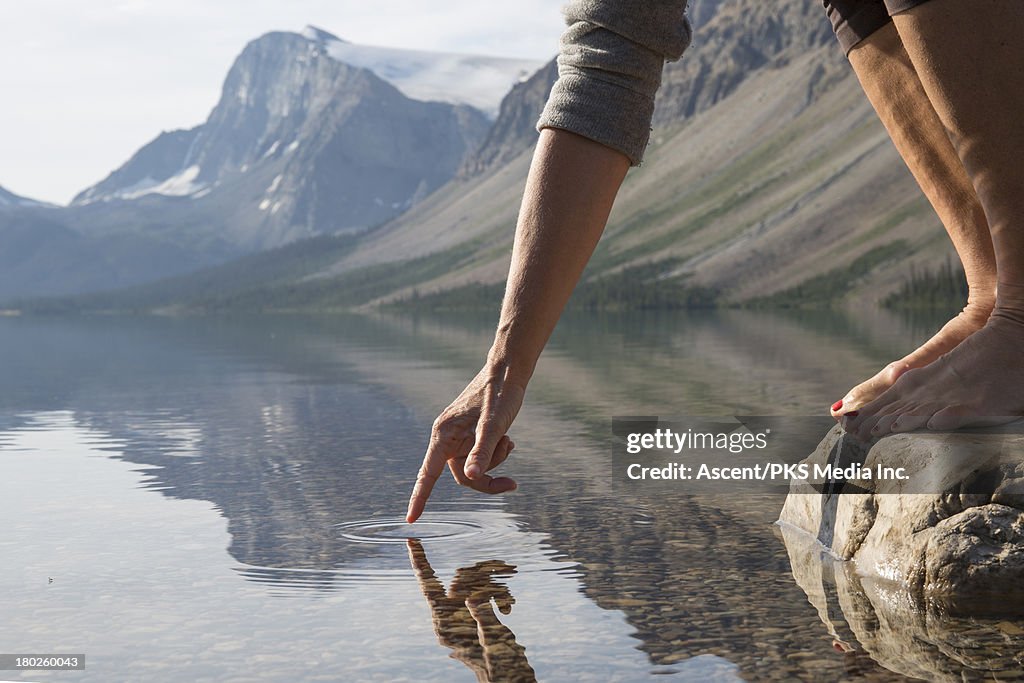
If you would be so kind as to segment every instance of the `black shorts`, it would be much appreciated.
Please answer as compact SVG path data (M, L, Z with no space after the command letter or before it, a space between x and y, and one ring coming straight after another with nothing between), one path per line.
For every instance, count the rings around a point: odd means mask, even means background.
M821 0L824 6L838 40L845 53L849 52L855 45L891 21L891 16L925 3L928 0Z

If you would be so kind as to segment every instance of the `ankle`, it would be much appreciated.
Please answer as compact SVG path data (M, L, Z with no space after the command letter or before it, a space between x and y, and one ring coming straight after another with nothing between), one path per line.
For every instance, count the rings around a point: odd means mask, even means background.
M992 316L1024 324L1024 285L1016 284L1000 281L997 292L995 307Z
M975 327L980 327L984 325L992 314L996 304L996 287L987 288L977 287L970 287L967 303L958 317Z

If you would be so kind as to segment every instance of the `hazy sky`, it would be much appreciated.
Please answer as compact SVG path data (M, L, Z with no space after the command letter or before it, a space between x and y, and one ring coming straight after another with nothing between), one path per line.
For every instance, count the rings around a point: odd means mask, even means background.
M220 87L231 63L248 41L270 30L300 30L309 23L354 43L544 59L554 56L562 26L559 9L565 0L518 0L510 2L395 0L150 0L35 0L22 2L0 1L0 185L20 195L61 203L102 178L160 132L202 123L218 99Z

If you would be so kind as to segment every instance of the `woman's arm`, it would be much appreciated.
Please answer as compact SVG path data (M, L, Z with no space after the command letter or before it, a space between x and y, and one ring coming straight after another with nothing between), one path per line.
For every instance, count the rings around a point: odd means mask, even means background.
M495 339L487 363L503 369L509 380L525 385L532 375L535 364L596 246L605 226L615 197L629 167L629 160L622 154L586 138L558 129L545 129L541 134L528 178L517 226L510 270Z
M407 509L408 522L417 520L446 462L458 483L482 492L499 493L515 489L516 483L508 478L493 478L486 473L502 463L514 446L506 433L518 413L536 363L605 226L616 193L630 165L639 165L648 141L655 97L665 60L678 59L690 42L690 26L685 17L686 0L570 0L564 11L567 24L558 56L559 75L537 124L542 131L531 165L517 226L511 266L498 328L484 367L434 423L429 444Z
M493 478L486 473L504 461L514 446L506 434L519 410L535 365L603 231L615 197L631 162L627 156L606 146L562 129L543 129L532 161L517 225L511 265L498 328L483 369L452 404L443 411L433 426L430 442L409 503L407 518L411 523L420 516L433 487L447 463L457 482L479 491L497 493L515 489L516 483L509 478Z

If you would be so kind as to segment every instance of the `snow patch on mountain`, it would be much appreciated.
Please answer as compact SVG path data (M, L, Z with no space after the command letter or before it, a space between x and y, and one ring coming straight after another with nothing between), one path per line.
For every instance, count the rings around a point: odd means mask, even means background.
M440 101L473 106L492 118L496 117L502 99L516 83L524 80L544 65L543 61L475 55L412 50L352 44L316 27L308 26L300 33L303 37L322 46L330 57L349 65L368 69L397 88L409 98L425 101Z
M196 196L208 188L206 184L195 182L200 172L200 166L192 165L163 181L155 180L148 176L130 186L123 188L112 196L122 199L133 199L150 194L158 194L166 196Z
M273 142L269 148L263 153L262 158L267 158L273 155L278 149L280 145L280 140L278 140Z

